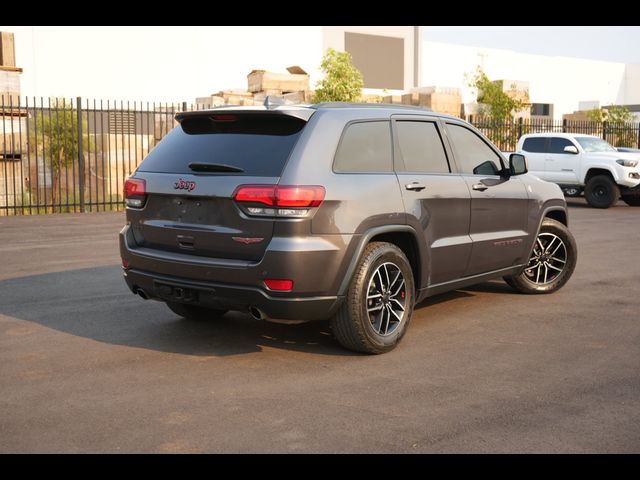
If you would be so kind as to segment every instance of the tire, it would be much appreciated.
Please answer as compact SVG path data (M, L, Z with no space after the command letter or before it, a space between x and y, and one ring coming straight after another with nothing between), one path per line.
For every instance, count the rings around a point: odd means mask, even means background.
M569 279L574 271L577 259L577 249L574 237L565 225L553 219L545 218L539 232L528 264L519 275L504 277L505 282L519 292L527 294L543 294L555 292L563 286ZM539 249L542 243L544 250Z
M211 309L199 306L172 302L166 302L169 309L176 314L184 318L192 320L208 320L223 316L228 310Z
M632 196L623 196L622 198L623 200L627 205L637 207L635 206L640 206L640 196L636 195Z
M384 242L372 242L366 248L357 266L349 287L345 301L332 319L331 324L334 336L343 347L353 351L375 354L387 352L396 347L404 335L410 322L415 300L415 292L412 268L403 252L395 245Z
M601 208L605 209L610 207L616 203L620 197L620 189L609 175L597 175L588 180L584 191L586 200L589 205L595 208Z

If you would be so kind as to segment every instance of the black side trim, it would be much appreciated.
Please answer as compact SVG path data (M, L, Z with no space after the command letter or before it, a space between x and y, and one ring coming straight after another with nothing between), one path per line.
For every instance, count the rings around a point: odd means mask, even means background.
M525 265L516 265L510 267L479 274L433 285L421 290L416 300L417 303L427 297L453 290L477 284L478 283L499 277L518 274Z

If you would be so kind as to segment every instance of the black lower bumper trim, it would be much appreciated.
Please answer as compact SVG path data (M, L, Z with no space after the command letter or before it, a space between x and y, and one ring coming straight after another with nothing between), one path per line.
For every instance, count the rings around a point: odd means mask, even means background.
M251 307L259 308L268 318L276 320L308 321L323 320L329 318L334 314L342 301L342 297L333 296L311 297L274 297L257 288L244 287L224 284L199 282L145 272L135 269L125 270L125 281L133 293L143 290L147 298L163 301L171 301L219 309L246 311Z

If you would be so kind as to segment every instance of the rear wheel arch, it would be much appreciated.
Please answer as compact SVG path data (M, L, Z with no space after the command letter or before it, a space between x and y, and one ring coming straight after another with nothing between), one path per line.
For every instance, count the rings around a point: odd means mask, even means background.
M354 274L357 266L367 246L373 242L384 242L391 243L397 246L401 249L409 261L414 277L414 283L416 290L420 289L420 282L422 278L422 264L423 254L420 250L417 233L411 226L405 225L386 225L384 226L374 227L364 233L361 238L340 285L338 295L345 295Z
M559 209L548 209L544 214L543 218L550 218L559 222L568 227L568 220L567 215L565 210L557 208Z
M410 232L406 231L394 231L376 235L370 239L367 243L378 242L387 242L395 245L403 251L409 262L413 273L415 286L418 290L421 283L421 257L418 248L416 236Z

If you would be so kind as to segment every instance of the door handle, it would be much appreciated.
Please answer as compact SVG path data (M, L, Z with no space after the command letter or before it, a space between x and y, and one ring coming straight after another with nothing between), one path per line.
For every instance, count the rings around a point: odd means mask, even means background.
M420 191L426 188L426 186L420 183L416 182L411 182L413 183L407 184L405 185L405 189L408 190L416 191Z
M482 183L479 183L472 185L472 189L478 191L484 191L488 189L488 186Z

